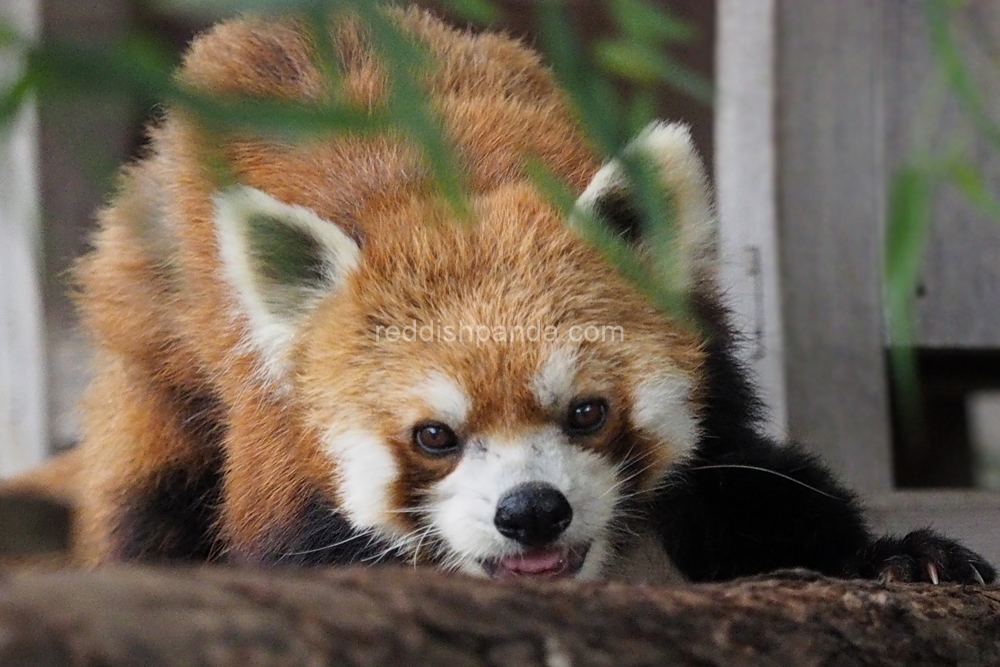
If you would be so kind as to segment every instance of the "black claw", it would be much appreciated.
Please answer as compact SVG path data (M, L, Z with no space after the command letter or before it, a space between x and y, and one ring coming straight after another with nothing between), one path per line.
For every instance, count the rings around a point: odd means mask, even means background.
M875 579L884 582L921 582L937 584L946 582L985 585L993 582L996 578L996 570L980 556L956 542L928 530L917 530L903 537L885 537L877 540L860 555L855 574L861 577Z

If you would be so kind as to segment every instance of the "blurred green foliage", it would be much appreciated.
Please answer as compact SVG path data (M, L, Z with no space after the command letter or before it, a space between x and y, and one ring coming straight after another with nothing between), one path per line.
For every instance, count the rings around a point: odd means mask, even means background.
M0 94L0 125L10 120L29 96L105 95L126 94L183 108L195 114L206 128L223 131L238 130L293 139L341 131L376 132L390 127L408 136L423 152L440 190L461 218L467 213L461 176L448 142L419 85L421 69L428 64L423 47L401 34L382 9L392 3L367 0L154 0L156 9L218 20L240 13L293 14L306 18L311 27L320 67L334 88L339 71L328 28L330 15L348 9L366 24L390 77L390 100L377 111L362 110L334 99L313 103L211 96L184 86L172 76L176 64L153 35L133 35L121 42L97 48L52 41L31 43L0 23L0 46L22 52L25 65L21 77ZM569 3L556 0L534 2L539 38L537 42L587 133L605 157L619 156L627 140L653 119L656 88L665 84L709 104L713 94L709 83L673 59L668 47L698 38L693 28L648 0L606 0L606 10L614 21L613 36L600 39L592 51L584 47L570 15ZM597 220L583 216L581 221L588 236L629 279L670 315L687 318L683 292L669 272L651 272L641 264L626 244ZM664 255L663 266L677 265L669 260L674 247L670 203L650 165L635 157L624 157L623 166L637 194L647 231ZM489 0L439 0L438 5L465 19L487 25L502 18L503 12ZM529 168L541 189L569 216L574 202L566 186L534 162Z
M918 393L919 389L914 350L917 323L915 307L924 256L934 215L934 203L943 188L952 188L983 215L1000 223L1000 201L981 168L984 151L1000 158L1000 116L984 101L984 91L989 89L977 76L991 76L1000 83L1000 61L994 63L992 71L984 72L970 64L967 47L971 40L963 12L970 4L969 0L925 0L926 26L936 69L928 86L936 94L929 96L929 106L918 111L912 155L894 174L890 186L884 254L884 299L893 381L908 423L919 429ZM967 128L949 127L944 141L932 142L946 104L956 105Z
M368 25L393 81L390 103L378 111L366 111L335 101L311 104L261 99L217 98L186 88L171 76L177 63L152 35L136 35L101 49L60 42L31 43L0 22L0 47L21 52L25 65L20 76L0 93L0 125L10 120L30 95L51 96L128 94L189 109L210 129L239 129L294 139L337 131L372 132L393 127L406 133L423 150L442 193L461 215L465 210L462 182L449 146L417 83L427 59L420 46L402 36L380 8L389 3L366 0L154 0L157 9L219 20L238 13L297 13L312 22L323 70L333 79L338 71L325 23L332 12L350 9ZM579 116L583 128L606 157L619 156L626 141L653 119L655 89L664 83L709 104L713 95L709 83L675 61L668 47L698 39L693 28L649 0L604 0L614 24L613 35L598 40L591 51L583 46L564 1L539 0L535 4L539 46ZM891 184L884 251L885 310L895 379L903 395L912 394L917 384L911 349L915 330L914 302L937 191L952 186L982 213L1000 222L1000 201L969 154L967 143L940 152L921 147L895 174ZM968 0L925 0L926 19L940 83L952 94L981 144L1000 154L1000 123L984 101L956 36L955 17ZM683 297L669 273L650 274L622 241L596 220L584 219L585 232L618 268L667 312L686 317ZM636 158L622 160L636 190L647 229L669 267L674 238L668 204L647 164ZM488 0L442 0L439 4L459 16L484 25L501 20L504 12ZM568 215L574 199L566 186L536 163L530 169L539 185Z

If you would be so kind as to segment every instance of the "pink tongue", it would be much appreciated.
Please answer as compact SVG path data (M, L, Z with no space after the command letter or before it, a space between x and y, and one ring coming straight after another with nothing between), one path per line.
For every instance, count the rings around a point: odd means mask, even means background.
M547 573L559 570L564 566L564 555L562 549L542 549L507 557L500 562L500 568L514 574L526 574L530 575Z

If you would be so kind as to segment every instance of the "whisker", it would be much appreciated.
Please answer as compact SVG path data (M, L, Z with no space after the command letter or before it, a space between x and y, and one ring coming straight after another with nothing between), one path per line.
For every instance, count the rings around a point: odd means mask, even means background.
M780 472L761 467L741 464L717 464L715 465L705 465L689 468L693 471L719 469L742 469L771 474L804 487L821 495L842 502L847 502L847 499L831 494L795 478Z
M429 525L420 535L413 553L413 565L415 569L418 564L419 551L425 539L433 532L435 528L433 525Z
M604 497L620 488L624 485L648 471L654 467L656 463L653 463L642 468L623 478L616 481L615 484L608 488L600 497L603 499Z
M361 562L377 563L387 556L395 552L406 551L407 541L418 534L424 528L419 528L395 539L384 549L378 554L361 559Z
M430 510L420 507L415 507L413 508L401 508L384 510L385 513L398 514L426 515L430 514Z
M629 528L627 524L623 522L616 522L609 525L609 528L612 532L620 534L621 533L626 533L636 538L640 537L639 533Z
M362 532L337 542L314 548L305 550L285 552L279 555L279 557L305 555L335 548L361 538L369 538L369 546L377 536L373 533Z
M449 572L453 572L458 569L462 561L461 557L453 553L448 553L438 566L442 571Z

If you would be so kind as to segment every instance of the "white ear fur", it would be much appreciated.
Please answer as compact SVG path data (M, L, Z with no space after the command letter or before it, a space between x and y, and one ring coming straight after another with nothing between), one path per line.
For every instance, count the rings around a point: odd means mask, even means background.
M675 259L684 263L680 270L672 270L671 274L684 280L683 287L688 288L695 279L711 271L714 263L716 226L714 210L704 167L691 140L690 132L686 125L679 123L654 122L649 125L623 149L626 154L642 153L651 158L659 169L664 187L673 199L678 248ZM579 210L592 214L604 195L625 188L625 176L618 160L613 160L601 167L575 204Z
M249 322L249 344L261 354L268 376L281 381L287 370L285 356L300 319L319 299L335 290L359 263L360 251L357 243L333 223L320 217L308 208L285 204L259 190L245 186L233 186L213 194L214 218L225 281L234 288L242 313Z

